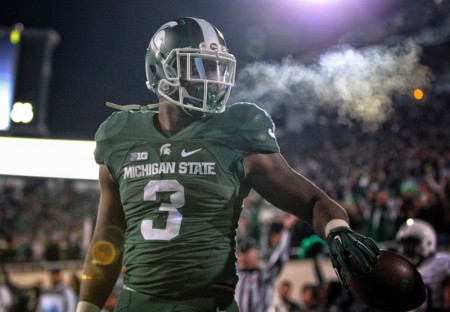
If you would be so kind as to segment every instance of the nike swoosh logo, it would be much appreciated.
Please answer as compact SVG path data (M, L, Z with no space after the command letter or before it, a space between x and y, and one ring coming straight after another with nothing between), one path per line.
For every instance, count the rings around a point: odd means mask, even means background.
M202 150L202 148L198 148L200 149L193 150L188 152L187 153L185 149L182 150L181 155L183 157L187 157L192 155Z
M274 129L269 128L268 130L268 134L273 138L276 138L275 134L273 130Z

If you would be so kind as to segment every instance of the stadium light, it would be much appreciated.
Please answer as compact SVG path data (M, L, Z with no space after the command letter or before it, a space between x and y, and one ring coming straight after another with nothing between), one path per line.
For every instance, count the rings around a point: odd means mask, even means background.
M53 51L60 41L59 33L51 29L44 29L28 28L19 23L12 28L0 28L0 135L31 137L44 137L48 135L47 116L48 95L51 77L52 67ZM12 107L13 103L21 103L16 107ZM32 103L32 112L30 104L24 103Z
M16 123L22 123L26 124L31 122L34 118L34 111L32 103L25 102L27 103L17 102L13 104L13 106L10 117L12 121Z
M422 100L424 97L424 93L422 89L418 88L416 88L413 93L414 98L417 100Z

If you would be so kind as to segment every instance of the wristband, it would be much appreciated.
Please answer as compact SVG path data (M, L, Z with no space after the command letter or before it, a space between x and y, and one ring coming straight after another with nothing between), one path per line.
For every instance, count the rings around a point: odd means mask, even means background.
M77 306L76 312L99 312L101 311L99 307L92 303L85 301L80 301Z
M344 220L342 219L331 219L326 225L324 231L325 237L328 237L329 233L335 228L339 227L343 227L350 228L349 224Z

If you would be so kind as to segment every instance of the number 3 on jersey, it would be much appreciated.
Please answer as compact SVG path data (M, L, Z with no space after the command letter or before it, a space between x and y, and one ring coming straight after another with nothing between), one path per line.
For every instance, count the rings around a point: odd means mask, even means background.
M144 188L143 201L155 201L157 193L168 192L172 193L170 196L170 203L161 203L158 211L167 211L168 215L165 229L158 229L153 227L153 220L143 220L141 223L141 233L145 240L171 240L179 235L183 215L176 209L185 206L185 198L184 187L176 180L152 180Z

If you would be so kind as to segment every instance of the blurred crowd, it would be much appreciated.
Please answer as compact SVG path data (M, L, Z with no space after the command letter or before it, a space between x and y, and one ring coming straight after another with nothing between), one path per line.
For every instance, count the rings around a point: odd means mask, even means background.
M76 181L60 179L30 178L4 178L3 186L0 192L0 221L2 225L0 229L0 246L3 262L27 262L77 260L83 258L83 237L85 233L86 222L90 223L95 218L98 199L97 183L88 181Z
M432 224L438 233L438 245L446 248L450 246L450 114L447 101L430 104L413 106L409 105L398 107L391 120L374 132L365 132L357 124L350 127L333 122L338 117L325 114L318 116L322 122L304 126L302 133L290 133L286 131L278 138L281 148L294 168L311 180L344 206L350 216L352 228L373 238L379 242L393 241L400 225L409 218L420 218ZM264 248L271 222L278 211L262 200L257 193L252 193L247 199L241 223L240 234L250 236L258 241L262 240L261 248ZM294 230L292 241L292 246L300 246L304 238L312 234L311 228L299 222Z
M442 99L432 103L402 105L397 107L391 118L376 131L368 132L356 123L351 126L339 124L335 115L318 111L317 122L305 125L300 133L291 131L278 124L278 136L280 147L292 167L315 183L344 206L350 216L352 228L381 242L393 241L400 225L408 218L420 218L432 224L438 235L438 248L448 249L450 245L450 113L447 100ZM98 187L96 181L78 181L55 179L8 177L0 177L0 240L1 262L5 263L75 260L83 260L92 224L95 220L98 201ZM252 238L264 255L270 254L270 231L279 220L280 211L266 202L254 191L246 200L238 231L238 238ZM300 257L301 244L313 234L311 228L298 221L292 231L291 244L292 250L300 250L291 257Z

